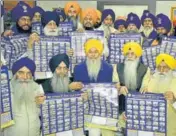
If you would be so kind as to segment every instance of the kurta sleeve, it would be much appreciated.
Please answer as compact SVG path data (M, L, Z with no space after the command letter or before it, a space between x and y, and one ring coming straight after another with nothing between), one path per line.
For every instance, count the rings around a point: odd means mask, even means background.
M119 82L119 77L117 71L117 64L114 64L113 67L113 80L112 78L113 82Z
M144 88L148 86L151 76L150 68L148 68L146 73L144 77L143 76L143 80L142 83L141 88Z

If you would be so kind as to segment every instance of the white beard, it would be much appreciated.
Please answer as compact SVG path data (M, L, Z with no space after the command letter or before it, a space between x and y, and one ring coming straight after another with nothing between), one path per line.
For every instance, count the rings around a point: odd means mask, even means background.
M92 59L87 58L86 62L88 73L90 79L93 80L97 81L97 79L99 72L101 68L101 58L99 58L94 60L90 60Z
M69 90L69 79L68 75L64 76L59 76L55 73L54 73L52 78L51 81L51 85L53 89L54 92L68 92Z
M55 29L53 29L51 30L46 27L44 27L44 34L47 36L58 36L59 34L59 28L58 27Z
M108 38L110 36L111 30L112 25L108 25L102 24L103 25L104 33L105 37Z
M153 30L153 28L149 28L147 27L143 29L143 32L146 37L150 37L149 36Z
M137 59L133 61L127 60L125 60L124 73L125 86L129 89L132 90L136 90L137 88L137 68L139 63L139 59Z
M154 74L153 76L158 82L158 84L163 84L161 85L165 84L169 84L171 81L173 77L173 75L172 71L170 71L166 73L162 74L157 70Z
M15 109L20 111L21 109L22 104L24 104L25 103L28 107L33 109L36 108L35 99L35 98L37 95L36 93L35 95L35 90L38 89L38 84L36 83L31 79L23 81L18 79L17 80L16 77L12 78L11 83L13 90L13 96L15 107L17 107L17 109Z

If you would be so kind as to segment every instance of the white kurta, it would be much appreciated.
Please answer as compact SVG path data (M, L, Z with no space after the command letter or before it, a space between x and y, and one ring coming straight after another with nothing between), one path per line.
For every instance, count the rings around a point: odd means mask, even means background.
M15 123L14 125L10 127L5 129L4 132L4 136L39 136L40 134L40 121L39 117L40 111L38 106L35 101L35 97L40 94L44 92L43 91L42 87L35 83L36 85L35 89L31 90L31 93L29 97L33 97L30 103L31 104L25 102L21 103L21 108L18 108L16 101L14 99L14 93L12 90L12 104L13 116ZM14 88L10 89L13 90L13 89Z
M168 91L172 91L174 94L176 99L176 78L174 77L169 80L166 80L165 83L159 83L155 77L155 75L154 75L149 82L148 87L148 91L155 93L164 93ZM176 127L175 123L176 119L176 111L171 103L168 102L167 107L167 113L168 111L167 118L167 136L176 136Z

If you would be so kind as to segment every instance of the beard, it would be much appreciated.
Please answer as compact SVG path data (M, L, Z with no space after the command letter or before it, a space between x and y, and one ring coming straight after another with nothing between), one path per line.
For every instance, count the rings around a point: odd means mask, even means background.
M89 78L92 80L97 81L97 79L99 72L101 68L101 58L100 57L97 59L91 59L87 58L86 62L88 73Z
M44 34L47 36L58 36L59 34L59 28L58 27L55 29L49 29L46 27L44 27Z
M133 34L138 33L138 29L127 29L127 33Z
M52 78L51 81L51 85L54 93L55 92L68 92L69 90L69 81L70 83L68 75L63 75L59 76L55 73L54 73Z
M16 79L16 77L11 80L11 84L13 89L14 95L13 93L14 99L14 103L17 108L16 110L21 110L22 104L24 104L24 103L30 108L36 108L36 104L34 103L35 101L35 96L36 96L38 95L34 92L38 89L38 84L33 81L33 79L25 80Z
M103 24L104 32L105 37L108 38L110 36L111 30L110 28L114 25L107 25Z
M172 74L173 76L172 71L170 71L166 73L162 73L157 70L156 71L154 74L154 78L156 78L158 82L158 84L166 84L170 83L170 82L172 79L173 78Z
M29 25L19 26L18 23L16 24L17 30L21 33L26 34L31 33L32 29L33 28ZM26 30L23 29L23 27L27 27L25 28Z
M130 90L136 90L137 88L137 68L139 63L139 59L133 60L134 61L130 60L127 60L126 58L125 63L124 72L125 86Z
M150 33L153 31L153 27L144 27L144 28L143 32L146 37L149 37Z
M69 17L68 15L67 19L68 17L68 21L73 23L74 28L77 28L77 24L78 20L77 17Z

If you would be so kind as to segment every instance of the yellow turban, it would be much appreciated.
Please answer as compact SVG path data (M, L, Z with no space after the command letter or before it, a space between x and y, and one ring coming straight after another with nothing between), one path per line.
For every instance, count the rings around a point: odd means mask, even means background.
M86 41L84 45L86 55L88 53L91 48L96 48L99 52L99 54L102 54L104 49L103 45L101 41L97 39L90 39Z
M122 50L123 50L124 57L128 52L130 50L132 50L138 58L139 57L142 55L142 49L140 45L141 44L139 44L135 42L129 42L124 45Z
M96 23L97 19L97 15L96 10L91 8L88 8L82 12L82 22L86 16L90 16L93 20L94 24Z
M101 20L102 13L98 10L96 10L97 15L97 19L98 18Z
M81 9L80 8L79 4L75 1L71 1L73 2L68 2L65 6L64 10L66 15L68 15L68 11L72 6L76 11L77 16L79 14Z
M157 68L158 66L163 60L170 68L171 70L172 68L172 70L176 68L176 61L173 56L166 54L159 54L156 58L156 64Z

